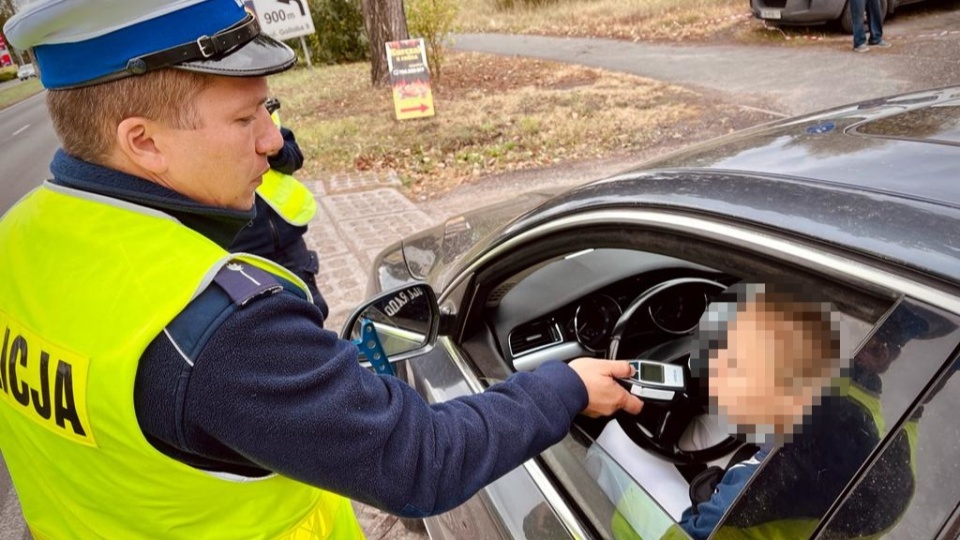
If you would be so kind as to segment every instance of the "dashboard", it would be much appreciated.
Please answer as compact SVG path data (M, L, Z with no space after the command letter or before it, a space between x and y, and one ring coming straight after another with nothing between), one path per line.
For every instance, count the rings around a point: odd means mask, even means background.
M516 371L531 370L548 360L568 360L582 356L604 357L617 324L638 298L647 293L645 301L629 317L629 324L620 328L622 338L617 357L622 358L634 357L644 351L695 331L711 297L718 289L705 283L718 282L722 287L735 281L730 277L706 267L657 254L619 249L600 249L576 253L541 265L503 284L496 296L499 300L488 313L503 356Z

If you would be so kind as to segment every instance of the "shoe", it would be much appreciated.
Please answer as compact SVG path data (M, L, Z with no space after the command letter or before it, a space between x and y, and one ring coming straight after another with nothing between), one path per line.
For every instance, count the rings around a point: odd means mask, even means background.
M870 50L870 47L866 44L861 44L861 45L854 47L852 51L860 53L866 52Z
M883 40L880 41L876 43L869 43L869 46L872 47L883 48L887 48L891 47L891 43L887 41Z

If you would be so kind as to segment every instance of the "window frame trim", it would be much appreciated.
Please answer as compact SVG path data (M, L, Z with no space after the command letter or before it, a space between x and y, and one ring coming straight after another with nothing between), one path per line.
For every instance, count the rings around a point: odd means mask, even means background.
M812 239L792 238L788 231L763 229L743 223L731 224L718 219L685 215L673 211L640 209L635 210L599 209L562 217L518 234L493 247L457 273L437 298L441 304L466 280L475 275L477 271L502 255L539 238L581 228L607 225L630 226L677 233L702 238L752 251L759 252L846 283L855 283L917 299L960 316L960 297L954 292L936 288L931 285L899 276L866 261L852 259L856 254L847 252L842 255L833 247L815 244ZM904 268L905 272L916 273Z

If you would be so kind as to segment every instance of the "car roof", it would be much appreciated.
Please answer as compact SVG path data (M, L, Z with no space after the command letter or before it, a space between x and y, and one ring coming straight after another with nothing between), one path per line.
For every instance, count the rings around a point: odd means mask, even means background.
M754 225L832 245L960 284L960 182L955 181L960 158L957 127L960 123L960 86L878 100L769 124L717 139L654 161L640 168L563 193L501 231L500 239L568 212L615 206L672 208Z
M777 122L718 139L647 164L643 169L657 168L692 167L802 178L960 207L960 182L956 181L960 152L960 87L951 87L867 101L823 112Z

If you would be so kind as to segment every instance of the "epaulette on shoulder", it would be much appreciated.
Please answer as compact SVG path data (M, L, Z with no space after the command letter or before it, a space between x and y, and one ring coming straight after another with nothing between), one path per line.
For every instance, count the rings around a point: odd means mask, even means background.
M214 282L221 287L238 307L242 307L252 300L261 296L275 294L285 289L275 276L268 272L250 264L235 260L223 266L214 277Z

